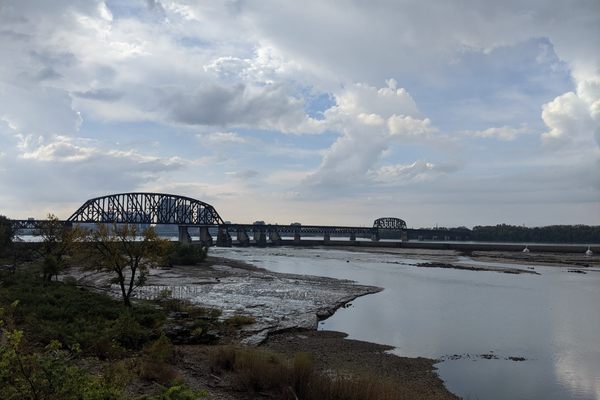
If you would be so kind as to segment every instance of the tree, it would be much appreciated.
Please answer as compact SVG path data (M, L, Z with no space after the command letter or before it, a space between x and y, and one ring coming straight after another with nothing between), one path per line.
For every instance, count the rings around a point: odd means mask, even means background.
M61 222L56 216L49 214L46 221L41 224L39 230L43 240L41 250L42 273L44 281L50 281L54 275L56 276L67 267L67 262L74 254L84 235L80 228L68 226Z
M121 224L110 227L104 224L98 224L97 229L89 235L91 250L97 255L93 259L93 269L114 274L112 282L119 284L123 301L126 306L131 306L131 297L134 290L145 283L149 267L153 265L159 265L164 262L170 243L166 240L159 237L153 228L147 229L139 236L137 225Z
M14 234L14 232L9 219L1 214L0 217L0 254L2 254L6 249L10 247Z

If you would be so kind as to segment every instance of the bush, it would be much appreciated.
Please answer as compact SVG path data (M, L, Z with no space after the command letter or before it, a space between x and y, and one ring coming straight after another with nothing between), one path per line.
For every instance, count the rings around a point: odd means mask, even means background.
M206 259L208 251L208 247L199 245L191 244L184 244L178 243L173 245L173 249L168 255L169 265L197 265L201 263Z
M63 350L61 344L57 341L52 341L43 351L36 353L26 351L24 347L24 332L15 328L14 310L19 302L14 302L7 311L0 309L0 323L5 329L0 332L0 398L8 400L19 399L78 400L123 399L123 380L113 380L114 375L93 375L74 365L71 360L79 351L78 346L73 346L69 351Z
M255 323L256 321L254 317L243 315L235 315L225 320L225 323L233 326L238 327Z
M223 346L212 350L209 360L213 372L226 371L233 373L241 389L257 392L271 391L279 398L286 399L319 400L323 399L334 400L396 400L414 397L410 390L405 390L388 380L370 375L352 375L333 377L319 373L314 366L312 356L306 353L298 353L290 360L285 360L279 355L271 352L253 348L238 348L231 346Z
M152 396L148 396L143 398L145 400L195 400L206 397L207 393L204 391L194 391L182 384L172 386L164 390L161 394Z
M44 283L36 275L19 272L4 280L0 290L0 307L8 305L15 299L20 299L21 304L15 312L15 323L33 343L43 347L57 339L66 349L78 343L84 354L95 355L102 359L123 357L129 348L133 350L142 348L144 344L157 337L165 318L164 312L157 308L141 305L132 310L116 300L104 295L81 289L72 284L57 282Z

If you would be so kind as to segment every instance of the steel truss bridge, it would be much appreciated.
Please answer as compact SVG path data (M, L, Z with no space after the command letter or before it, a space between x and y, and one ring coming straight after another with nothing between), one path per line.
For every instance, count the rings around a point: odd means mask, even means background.
M266 245L268 241L275 244L282 242L282 237L291 236L294 242L300 241L302 236L322 236L324 242L330 241L332 237L344 237L354 242L357 237L379 240L381 231L396 231L403 232L407 227L402 219L388 217L375 220L373 227L328 226L291 224L287 225L225 223L214 207L209 204L192 198L170 194L138 192L135 193L121 193L98 197L88 200L66 220L60 222L67 226L79 225L84 227L93 224L134 224L142 226L161 225L178 225L179 241L191 242L190 229L198 229L200 241L208 245L213 245L212 232L217 232L217 245L228 246L232 244L234 235L237 243L241 245L248 245L252 241L259 245ZM30 219L26 220L10 220L15 231L29 231L35 234L48 221Z

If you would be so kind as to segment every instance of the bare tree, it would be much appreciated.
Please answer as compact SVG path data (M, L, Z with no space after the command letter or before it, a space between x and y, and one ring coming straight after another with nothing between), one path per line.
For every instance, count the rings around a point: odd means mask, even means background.
M134 290L145 283L149 267L163 263L170 244L167 240L160 238L152 227L140 232L136 225L122 224L108 226L104 224L98 224L97 229L90 234L89 245L96 256L92 258L92 268L114 274L112 282L120 285L123 302L127 306L131 306L131 297Z

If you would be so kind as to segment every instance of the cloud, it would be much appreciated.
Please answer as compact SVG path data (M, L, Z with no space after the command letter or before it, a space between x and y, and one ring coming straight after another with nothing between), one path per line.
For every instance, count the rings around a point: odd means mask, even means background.
M448 173L456 171L459 168L455 165L438 165L420 160L414 162L411 164L403 164L387 165L380 168L375 172L375 181L388 184L403 184L427 181Z
M199 135L200 140L207 140L212 143L219 144L228 144L226 143L243 144L248 142L245 138L234 132L216 132L206 135Z
M225 86L214 84L206 84L191 93L176 92L165 96L165 105L168 118L175 122L193 125L220 126L252 126L281 131L285 132L293 130L307 118L303 110L303 102L288 95L282 86L276 85L264 87L254 87L245 85Z
M123 93L113 89L109 88L100 88L96 89L92 89L84 91L74 91L73 95L80 98L87 99L103 101L112 101L120 99L123 95Z
M226 175L231 177L237 180L248 180L253 178L259 175L258 171L252 170L246 169L246 170L227 172L226 171Z
M513 141L522 135L529 133L531 133L531 129L524 126L518 128L507 126L500 127L494 127L479 131L466 131L465 135L483 138L496 138L503 141Z
M336 105L325 111L323 123L327 126L341 131L341 135L325 153L318 169L307 178L306 182L318 187L325 186L348 186L361 185L370 179L383 155L393 143L401 143L405 140L427 140L437 133L430 120L422 117L413 99L405 89L397 87L397 82L391 79L386 81L386 87L378 88L361 83L350 86L335 95Z
M541 135L545 143L556 146L572 144L577 145L584 145L594 138L600 147L600 76L598 80L587 80L579 83L576 92L569 92L559 96L550 102L543 105L542 117L549 130Z

